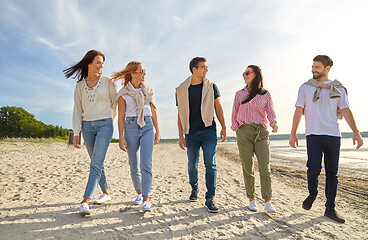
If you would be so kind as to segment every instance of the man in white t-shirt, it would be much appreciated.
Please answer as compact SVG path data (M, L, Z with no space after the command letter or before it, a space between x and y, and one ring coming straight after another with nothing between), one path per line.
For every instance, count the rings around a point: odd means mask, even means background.
M306 137L308 161L307 162L307 172L309 196L303 202L302 207L306 210L310 209L317 196L318 190L318 179L322 166L322 156L324 156L324 161L326 176L325 194L327 199L325 205L326 209L324 215L340 223L346 222L335 210L335 201L338 183L337 176L340 150L341 140L341 136L337 122L339 114L343 116L353 132L353 144L357 143L357 150L363 145L363 140L357 127L347 99L347 93L345 88L336 80L332 81L328 79L328 74L334 62L327 55L318 55L313 60L312 70L313 78L302 85L299 89L297 101L295 105L296 109L294 114L291 133L289 141L290 146L295 148L298 146L297 129L303 114L305 115L305 133Z

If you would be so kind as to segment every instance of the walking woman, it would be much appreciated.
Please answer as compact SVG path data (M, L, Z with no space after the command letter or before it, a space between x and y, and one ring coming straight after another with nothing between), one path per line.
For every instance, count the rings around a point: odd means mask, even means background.
M104 164L105 156L113 135L113 119L116 114L116 107L115 100L117 91L115 84L110 78L101 75L104 64L105 57L102 53L95 50L89 50L80 62L64 70L65 77L68 78L74 75L74 78L78 78L74 93L73 128L74 136L73 143L74 147L79 149L80 133L81 132L89 155L91 160L89 176L82 202L80 206L80 213L84 215L90 215L89 203L90 199L94 199L95 193L99 184L103 193L94 203L100 204L111 199L108 192L108 186Z
M146 71L140 62L132 61L122 71L115 73L112 77L113 81L124 78L122 89L117 93L118 111L119 143L120 149L128 152L129 161L132 181L137 194L134 199L134 204L138 205L142 203L142 211L146 212L151 210L151 206L149 200L152 183L152 160L153 146L159 142L160 138L160 133L156 108L153 88L145 83L145 79ZM137 154L140 147L140 158Z
M261 70L258 66L250 65L245 70L243 76L246 86L242 89L236 92L232 113L232 122L231 129L236 131L237 141L243 172L247 196L249 200L249 204L248 208L252 211L257 211L258 209L256 204L254 192L255 192L254 171L252 158L254 153L257 157L260 176L262 197L265 202L265 210L268 212L277 212L271 202L272 193L271 182L271 175L269 162L270 158L269 133L267 130L267 118L274 132L277 132L278 128L276 118L270 93L263 88L263 78Z

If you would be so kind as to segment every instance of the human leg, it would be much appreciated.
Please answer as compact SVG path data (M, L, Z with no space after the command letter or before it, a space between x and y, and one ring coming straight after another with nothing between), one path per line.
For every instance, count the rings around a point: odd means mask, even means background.
M137 119L133 117L127 117L125 120L125 125L124 137L127 143L127 150L129 162L131 178L133 183L134 188L138 195L142 193L142 180L140 168L140 160L139 162L137 151L138 153L140 139L139 130L139 126L136 121L137 121Z
M255 198L254 192L255 190L253 161L254 147L254 143L253 143L255 135L254 134L254 130L252 126L247 125L243 125L236 131L238 150L239 148L239 154L242 165L243 174L247 197L248 197L250 201L253 201Z
M325 206L327 210L333 210L335 207L335 200L337 192L338 182L337 171L338 173L339 157L340 151L341 141L340 137L326 136L326 143L324 159L325 170L326 178L325 193L326 197L326 201Z
M154 133L152 121L150 117L145 117L145 121L146 125L141 129L140 128L141 133L140 144L140 163L142 178L142 192L143 202L148 201L150 194L152 183L152 157L154 142Z
M108 186L105 172L103 171L104 167L104 162L107 150L111 141L112 136L113 132L113 126L112 119L103 119L101 120L92 121L92 128L95 135L93 150L92 156L91 157L90 172L88 181L84 196L84 198L88 198L90 199L94 198L96 190L98 184L100 184L102 190L105 191L108 189ZM100 180L102 176L102 181Z
M205 130L201 131L201 144L203 152L203 155L206 172L205 176L206 182L206 186L207 190L205 198L208 199L213 199L215 195L216 183L217 173L215 157L217 142L217 140L216 131L212 129L208 130Z
M188 161L188 168L189 182L193 190L194 189L198 189L198 166L200 150L200 142L199 137L197 132L195 133L186 134L185 137L187 151Z
M307 163L307 174L308 188L309 194L307 198L303 201L302 206L304 210L310 210L317 196L318 192L319 175L321 170L322 157L323 153L323 136L317 135L309 135L306 137L307 151L308 158Z
M265 128L261 127L260 128L259 140L255 142L254 147L255 155L257 156L259 172L260 172L261 191L262 197L265 201L270 201L272 197L271 175L270 164L270 149L269 134L268 132Z

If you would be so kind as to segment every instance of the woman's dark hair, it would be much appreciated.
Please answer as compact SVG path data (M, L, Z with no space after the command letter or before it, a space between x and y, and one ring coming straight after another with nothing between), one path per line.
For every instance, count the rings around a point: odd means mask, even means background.
M101 52L94 50L89 50L85 55L78 63L64 70L63 71L66 78L68 78L74 75L76 75L72 78L77 78L77 82L81 81L82 80L88 76L88 65L91 64L96 56L102 56L104 61L105 61L105 56Z
M254 65L249 65L248 68L252 68L252 69L255 74L255 76L251 83L248 87L249 92L249 96L241 102L244 104L250 101L258 94L263 95L267 93L268 91L263 88L263 78L261 70L258 66Z

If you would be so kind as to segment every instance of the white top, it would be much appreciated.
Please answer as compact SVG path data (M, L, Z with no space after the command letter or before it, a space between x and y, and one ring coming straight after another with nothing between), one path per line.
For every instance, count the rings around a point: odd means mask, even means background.
M126 103L126 107L125 116L128 117L136 117L138 116L137 111L137 106L136 102L132 96L125 94L126 95L122 95L122 96ZM150 107L149 103L145 103L143 113L144 111L144 116L152 116L151 108ZM138 91L142 92L142 88L140 88L138 89L135 90Z
M337 120L337 108L343 109L349 107L348 100L344 88L337 88L342 92L341 97L331 99L329 96L329 89L321 89L320 98L315 102L313 102L313 95L316 90L316 87L313 87L307 84L303 84L299 89L298 96L295 106L304 108L305 122L305 135L307 136L312 134L319 135L323 135L336 136L341 137L339 126ZM327 83L331 82L331 80L324 82Z
M89 88L86 83L86 80L84 79L76 84L74 95L73 125L74 136L78 136L81 130L81 126L82 120L88 121L92 121L109 118L114 118L116 115L116 108L115 99L117 92L116 88L113 82L110 78L105 76L101 76L97 84L93 88Z

